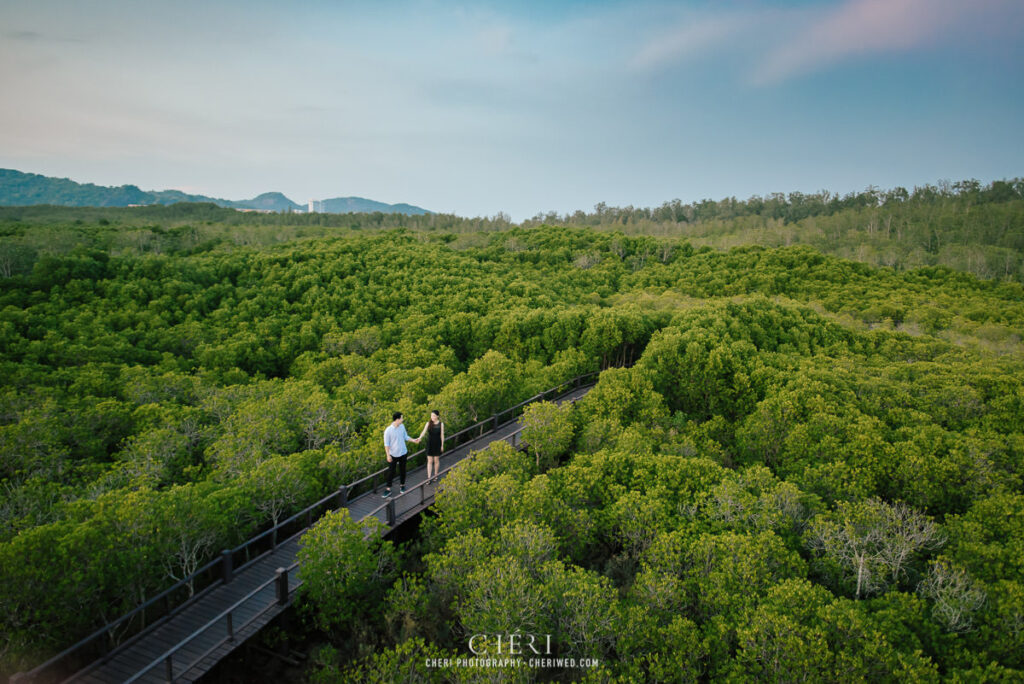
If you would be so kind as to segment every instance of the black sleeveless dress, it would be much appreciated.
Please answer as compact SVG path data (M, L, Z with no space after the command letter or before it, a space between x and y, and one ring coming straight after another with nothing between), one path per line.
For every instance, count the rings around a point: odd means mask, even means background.
M442 427L440 422L435 425L432 421L428 426L427 433L428 440L427 447L427 456L440 456L442 443L441 437Z

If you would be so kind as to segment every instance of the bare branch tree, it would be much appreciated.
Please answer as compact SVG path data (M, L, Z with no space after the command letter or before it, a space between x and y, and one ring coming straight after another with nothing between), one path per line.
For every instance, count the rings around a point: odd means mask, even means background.
M890 504L877 498L861 502L840 504L835 513L828 516L820 516L812 522L806 538L807 547L836 564L855 584L855 598L860 598L886 589L906 577L906 567L912 556L920 551L937 548L946 541L940 529L927 517L902 503Z
M919 594L933 601L932 612L937 621L943 624L948 631L957 633L969 631L973 628L973 615L985 605L986 593L966 571L945 559L940 559L932 564L926 577L919 585L917 590Z

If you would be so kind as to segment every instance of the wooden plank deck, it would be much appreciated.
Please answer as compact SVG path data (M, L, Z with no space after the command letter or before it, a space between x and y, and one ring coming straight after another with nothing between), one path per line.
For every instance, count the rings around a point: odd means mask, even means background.
M226 618L222 617L186 644L180 644L261 585L273 579L278 568L287 568L295 562L299 548L299 539L306 530L301 530L245 568L236 572L230 583L217 585L196 600L186 604L166 621L144 632L130 642L65 681L78 683L103 684L127 681L173 649L178 649L172 657L172 679L176 682L193 682L288 607L278 604L275 584L271 582L233 611L234 640L227 640ZM407 471L406 494L400 494L397 474L393 483L391 499L394 503L395 522L388 531L417 515L433 503L437 485L424 485L426 465ZM511 422L444 454L441 460L441 468L445 469L496 441L509 439L522 428L517 422ZM386 499L381 496L383 486L348 501L350 515L358 521L373 513L386 524ZM135 681L149 683L168 682L165 662L159 662ZM570 391L557 399L558 403L573 402L582 397L592 386L587 386ZM289 572L289 603L301 580L300 571Z

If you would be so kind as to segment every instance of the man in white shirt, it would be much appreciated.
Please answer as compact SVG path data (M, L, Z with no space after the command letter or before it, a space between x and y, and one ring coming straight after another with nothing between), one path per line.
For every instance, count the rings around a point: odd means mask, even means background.
M405 492L407 446L404 442L409 441L419 444L420 438L413 439L409 436L404 425L404 420L402 412L394 412L393 421L384 431L384 444L388 465L387 486L382 495L385 498L389 497L391 492L391 484L395 473L396 465L398 466L400 481L400 494Z

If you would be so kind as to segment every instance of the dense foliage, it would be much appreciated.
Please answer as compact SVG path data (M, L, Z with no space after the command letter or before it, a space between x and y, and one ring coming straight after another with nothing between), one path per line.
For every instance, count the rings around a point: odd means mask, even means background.
M682 241L574 228L520 228L463 236L441 230L365 232L311 224L306 238L273 245L275 225L195 224L223 210L196 205L151 209L145 224L8 221L8 237L21 243L62 238L67 249L33 250L0 280L0 488L0 658L9 671L50 654L190 572L214 554L335 488L381 466L379 432L397 408L416 422L438 407L451 432L581 372L616 365L573 412L540 405L530 411L530 453L494 447L451 475L422 548L396 550L337 515L326 518L303 552L325 566L367 543L341 585L309 583L311 624L330 629L315 677L331 679L339 661L375 654L353 666L383 681L423 653L464 653L466 632L529 629L557 634L563 652L598 658L615 674L645 678L746 675L786 678L785 667L857 677L931 676L976 668L1020 669L1022 502L1022 403L1020 337L1024 332L1024 287L941 268L895 271L838 259L803 246L716 251ZM364 652L345 650L353 630L361 630ZM160 249L127 246L148 233ZM386 609L347 597L382 598Z
M112 619L268 523L381 466L379 431L397 408L417 420L438 407L452 432L569 378L640 349L668 316L631 307L601 307L630 269L623 261L580 273L564 255L510 252L501 248L460 252L413 234L399 232L256 249L183 256L114 256L102 251L82 249L38 260L30 273L0 280L0 343L3 349L0 497L0 606L9 654L41 655Z
M316 681L395 681L412 673L422 681L480 681L487 669L456 665L429 666L429 659L464 657L472 634L551 634L559 656L601 663L587 668L512 669L504 674L512 680L580 678L586 681L806 680L817 681L1007 681L1024 676L1024 572L1019 558L1024 540L1024 370L1019 360L983 360L945 343L888 332L852 332L802 308L760 300L700 307L676 314L652 339L634 368L605 370L594 390L572 411L574 444L563 444L560 463L546 463L499 442L458 467L446 482L429 525L422 556L390 588L383 617L364 615L357 640L371 654L351 664L352 650L321 650ZM367 622L376 625L375 649L366 648Z

